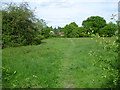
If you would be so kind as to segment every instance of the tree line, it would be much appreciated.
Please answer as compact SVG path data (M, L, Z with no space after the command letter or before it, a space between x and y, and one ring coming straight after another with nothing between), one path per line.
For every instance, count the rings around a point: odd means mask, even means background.
M64 32L66 37L71 38L86 37L92 37L96 35L99 35L101 37L111 37L115 35L118 29L117 26L118 25L111 22L107 24L105 19L99 16L92 16L90 17L89 17L85 20L82 22L82 27L78 27L78 25L74 22L71 23L66 25L65 27L61 28L59 26L58 30L59 32L59 28Z
M29 3L22 3L19 5L13 4L15 3L11 3L7 5L7 7L1 10L0 11L1 13L2 11L2 48L11 47L23 46L30 45L35 45L40 44L42 39L52 37L60 37L58 36L70 38L89 37L92 37L96 35L98 35L102 37L104 36L106 37L110 37L114 36L116 31L117 31L117 25L111 22L107 24L105 19L103 17L97 16L93 16L89 17L85 20L82 23L82 27L79 27L75 22L71 22L71 23L66 25L63 27L53 28L52 26L50 27L47 26L46 22L42 19L36 18L33 9L32 11L28 4ZM64 35L61 35L62 34Z

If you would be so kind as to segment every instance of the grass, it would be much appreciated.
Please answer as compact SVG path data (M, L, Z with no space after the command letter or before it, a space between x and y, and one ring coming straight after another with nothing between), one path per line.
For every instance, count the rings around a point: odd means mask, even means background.
M96 88L107 87L105 82L107 82L107 78L100 78L102 74L103 70L102 69L98 67L93 65L94 60L95 60L94 56L90 56L89 53L91 51L99 51L99 53L103 53L103 52L107 54L107 52L101 49L100 45L94 40L96 39L86 38L72 38L74 39L68 38L53 38L51 39L47 39L42 41L43 43L39 45L35 46L26 46L13 48L9 48L3 49L2 53L3 59L2 57L3 69L3 88L71 88L69 87L76 88ZM112 57L107 56L108 59Z

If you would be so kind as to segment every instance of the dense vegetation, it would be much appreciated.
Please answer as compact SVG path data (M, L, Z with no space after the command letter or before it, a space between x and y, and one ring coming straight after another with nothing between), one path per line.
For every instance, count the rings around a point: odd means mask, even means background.
M2 13L3 18L2 23L3 24L2 27L2 42L3 40L2 44L3 48L8 47L13 47L26 45L30 45L39 44L41 43L41 39L43 39L45 34L45 38L47 37L49 36L47 36L50 30L49 31L49 27L47 27L45 22L44 21L44 20L36 18L33 11L29 9L31 8L29 6L27 3L21 3L19 6L12 3L7 6L9 7L7 7L1 11Z
M92 16L88 18L82 22L82 27L78 27L78 25L74 22L71 23L66 25L66 26L61 29L62 31L63 33L64 31L65 37L69 38L73 38L86 37L96 37L94 36L98 35L102 37L104 36L106 37L110 37L114 36L117 30L117 25L111 22L107 24L105 19L99 16Z

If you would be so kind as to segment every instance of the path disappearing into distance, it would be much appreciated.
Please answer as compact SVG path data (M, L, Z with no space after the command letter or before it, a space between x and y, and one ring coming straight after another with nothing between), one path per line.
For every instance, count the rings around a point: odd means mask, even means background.
M98 47L98 43L93 39L89 38L51 38L52 39L46 39L41 41L43 42L39 45L27 46L12 48L7 48L3 50L3 67L7 69L14 73L10 77L9 81L3 81L4 84L3 87L21 87L28 88L26 87L37 88L97 88L102 87L105 80L100 78L102 73L101 69L93 65L95 59L94 56L90 56L88 52L93 51L100 50L100 47Z

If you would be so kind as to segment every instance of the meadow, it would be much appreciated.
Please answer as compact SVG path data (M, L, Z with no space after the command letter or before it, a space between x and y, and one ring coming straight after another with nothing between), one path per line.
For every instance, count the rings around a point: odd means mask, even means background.
M96 65L94 65L94 61L97 59L89 53L93 51L95 52L103 54L108 59L112 59L115 54L115 53L104 50L102 45L95 41L97 40L93 38L52 38L50 39L44 39L40 45L25 46L17 47L6 48L2 50L2 56L3 76L3 88L105 88L109 86L108 79L109 78L106 78L102 75L103 73L108 74L110 74L110 72L106 72ZM111 38L105 38L107 39L105 40L109 39Z

